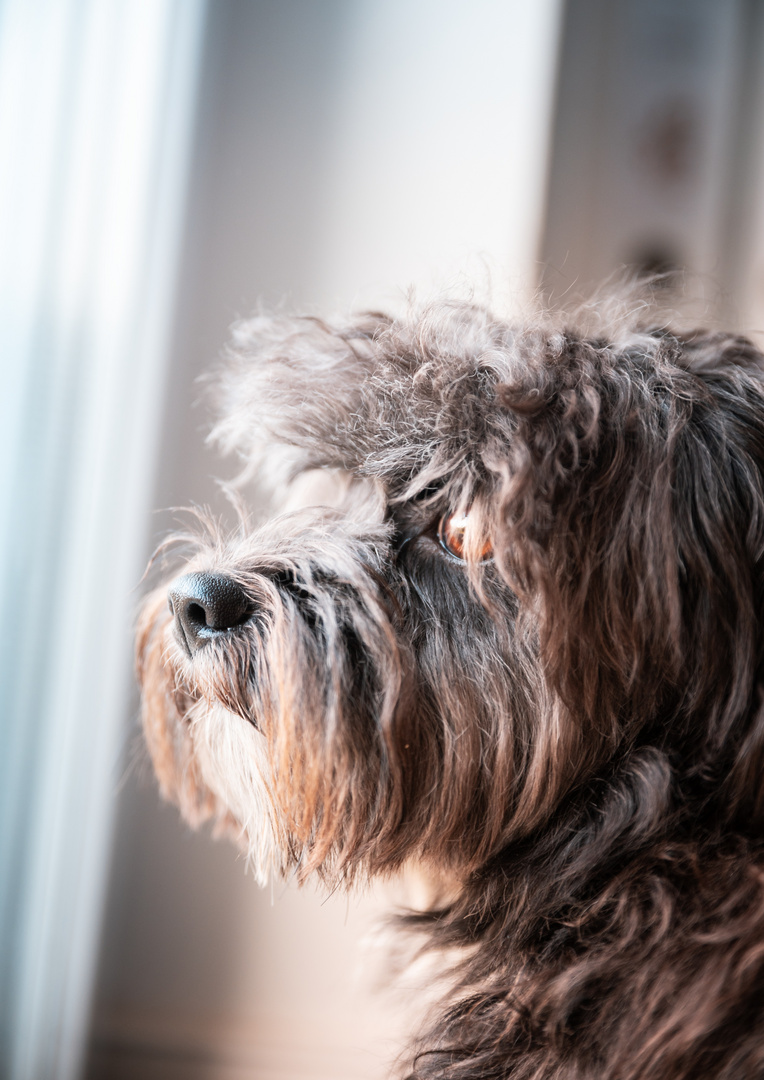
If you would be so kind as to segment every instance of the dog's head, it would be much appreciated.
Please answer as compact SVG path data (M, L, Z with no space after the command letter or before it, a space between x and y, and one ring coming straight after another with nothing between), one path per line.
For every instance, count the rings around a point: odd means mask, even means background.
M394 869L412 855L463 874L544 827L593 777L629 767L646 747L656 748L691 783L713 785L729 814L760 814L754 795L764 759L756 690L762 662L761 610L764 597L764 357L745 339L705 334L681 336L623 326L601 338L540 324L529 329L506 324L475 306L442 304L398 321L374 313L331 326L316 319L255 319L239 326L219 387L222 415L216 438L284 499L298 477L333 477L338 493L332 504L285 512L256 529L224 538L211 531L177 578L145 601L138 646L145 730L162 789L193 823L211 817L239 838L263 876L271 867L343 877ZM661 775L648 780L651 808L631 807L635 813L660 813Z

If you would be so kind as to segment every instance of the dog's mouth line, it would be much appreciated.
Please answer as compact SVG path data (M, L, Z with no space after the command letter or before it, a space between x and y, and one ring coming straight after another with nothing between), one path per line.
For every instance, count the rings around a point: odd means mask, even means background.
M193 654L185 632L181 624L177 620L173 620L173 631L177 642L186 654L187 658L192 661L193 659Z
M200 714L205 715L213 713L217 716L224 717L227 722L234 722L243 721L252 727L259 734L263 734L263 730L253 710L240 707L233 695L222 693L213 687L202 687L197 685L194 689L194 701L184 713L184 719L193 723L199 722Z

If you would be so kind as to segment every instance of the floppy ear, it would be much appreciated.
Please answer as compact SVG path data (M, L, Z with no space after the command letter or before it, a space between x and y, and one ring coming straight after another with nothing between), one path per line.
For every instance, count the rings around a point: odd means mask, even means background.
M211 376L216 412L220 418L209 437L225 452L238 452L243 464L242 479L248 479L267 461L264 480L274 486L304 470L321 467L346 469L353 466L343 433L353 429L352 417L358 412L361 387L375 366L374 338L389 322L384 315L365 313L349 319L332 323L314 317L258 316L235 325L222 368Z
M720 740L734 718L750 710L755 668L759 661L760 562L764 548L762 484L764 405L761 383L761 355L746 342L747 351L730 349L717 365L707 364L708 348L694 341L704 360L704 375L691 371L691 344L666 335L636 335L619 349L563 334L553 337L499 393L517 422L500 495L496 561L537 619L541 655L551 684L574 714L587 719L612 743L652 721L661 739L665 719L707 715L709 738Z

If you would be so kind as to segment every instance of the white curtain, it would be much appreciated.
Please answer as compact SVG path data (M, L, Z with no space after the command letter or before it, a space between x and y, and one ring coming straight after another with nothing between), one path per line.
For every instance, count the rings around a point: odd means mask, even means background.
M76 1077L81 1067L106 869L120 733L130 695L132 610L145 551L152 459L161 407L206 0L2 0L0 12L0 635L0 1075L18 1080Z

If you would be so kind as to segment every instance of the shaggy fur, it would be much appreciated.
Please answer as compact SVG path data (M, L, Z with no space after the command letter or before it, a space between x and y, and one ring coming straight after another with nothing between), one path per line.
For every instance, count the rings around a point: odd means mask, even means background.
M329 469L346 483L338 506L289 513L225 539L210 528L183 569L225 575L246 595L251 616L186 656L161 588L145 602L138 643L145 730L162 790L193 824L211 818L247 849L262 879L272 870L347 882L419 860L459 883L447 903L406 919L436 948L461 952L454 985L412 1058L410 1077L458 1080L738 1080L764 1076L764 671L764 356L742 337L651 329L643 313L602 323L593 334L558 319L518 328L471 304L443 303L396 320L374 313L331 325L314 318L257 318L239 325L220 384L221 417L214 436L283 497L294 475ZM438 535L461 519L465 529L456 555L442 548Z

